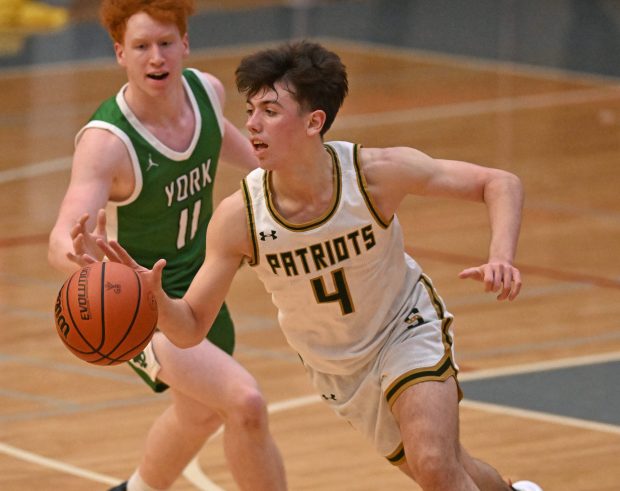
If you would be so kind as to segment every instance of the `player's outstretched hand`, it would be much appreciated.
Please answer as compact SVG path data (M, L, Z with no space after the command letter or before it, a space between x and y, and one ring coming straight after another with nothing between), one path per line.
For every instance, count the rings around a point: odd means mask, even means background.
M145 286L155 293L163 293L162 284L162 273L167 261L163 259L158 260L151 270L138 264L122 246L116 240L106 241L99 239L96 244L103 252L109 261L123 264L135 270L140 276ZM89 262L92 258L85 256L84 259Z
M467 268L459 273L459 278L464 279L472 279L483 282L486 292L499 292L497 296L497 300L514 300L518 295L521 289L522 284L520 272L516 267L507 262L493 261L477 267Z
M98 239L107 242L106 223L106 217L105 210L101 209L97 215L95 228L90 232L87 228L87 222L90 214L86 213L81 216L72 228L70 232L74 251L67 254L67 257L81 267L85 266L88 263L84 260L84 256L88 256L98 261L102 261L104 255L101 249L97 244Z

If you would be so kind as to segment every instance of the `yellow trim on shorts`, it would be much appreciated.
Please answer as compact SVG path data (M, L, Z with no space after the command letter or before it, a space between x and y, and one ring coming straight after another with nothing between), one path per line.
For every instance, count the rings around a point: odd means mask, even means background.
M385 457L392 465L398 466L404 464L406 461L403 443L401 442L398 446L395 451Z
M412 370L403 374L394 381L385 391L385 395L388 405L391 409L400 395L408 388L419 383L429 381L444 381L453 376L456 380L457 371L452 361L450 354L446 353L438 363L432 367L424 367ZM459 388L459 400L461 397L461 392Z
M451 314L446 315L446 309L443 301L434 287L429 277L422 273L419 280L426 289L429 296L439 319L442 321L442 340L445 352L448 353L452 350L453 341L449 331L449 328L453 320L453 318Z
M464 396L457 377L458 371L452 360L452 347L453 341L449 332L449 327L453 320L451 314L447 313L443 302L433 286L429 277L422 274L419 280L426 289L437 314L442 323L442 339L444 347L444 355L438 363L431 367L422 367L406 372L396 379L385 391L385 396L390 410L401 394L410 387L419 383L429 381L445 381L452 377L456 380L459 402ZM395 450L385 458L392 464L398 466L407 462L402 441Z

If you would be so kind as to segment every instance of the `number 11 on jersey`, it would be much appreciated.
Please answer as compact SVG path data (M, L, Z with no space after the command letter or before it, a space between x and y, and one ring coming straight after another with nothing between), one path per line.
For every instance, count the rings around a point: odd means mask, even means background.
M191 218L189 208L184 208L181 212L179 218L179 226L177 240L177 249L181 249L185 246L187 242L192 240L195 236L197 231L200 214L202 200L198 199L193 205L191 212ZM188 229L188 224L190 224L189 232Z

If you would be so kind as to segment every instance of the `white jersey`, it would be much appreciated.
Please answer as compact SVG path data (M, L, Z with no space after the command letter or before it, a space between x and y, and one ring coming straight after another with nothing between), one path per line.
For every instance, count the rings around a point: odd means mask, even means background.
M330 142L325 145L333 160L334 177L334 193L331 205L323 215L308 223L292 224L279 214L271 199L269 170L255 169L241 183L247 206L248 223L254 251L249 263L256 271L278 310L278 320L288 342L300 355L305 363L317 370L327 373L346 375L366 364L380 349L390 332L390 322L404 314L404 306L412 287L420 277L420 267L404 252L402 232L396 215L385 221L375 209L359 165L358 146L347 142Z

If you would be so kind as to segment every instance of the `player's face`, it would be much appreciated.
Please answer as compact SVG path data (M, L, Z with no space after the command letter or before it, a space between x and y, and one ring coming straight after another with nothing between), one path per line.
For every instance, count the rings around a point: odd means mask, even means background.
M285 85L276 82L275 90L266 88L247 100L246 108L247 116L246 128L248 129L255 154L262 168L272 169L288 165L295 160L295 156L299 157L309 136L308 127L309 113L302 110L300 106Z
M189 53L188 35L181 36L177 27L174 23L162 23L143 12L138 12L128 19L123 44L115 43L115 49L118 62L126 69L129 82L139 89L153 95L172 85L172 82L179 80L183 66L183 61Z

